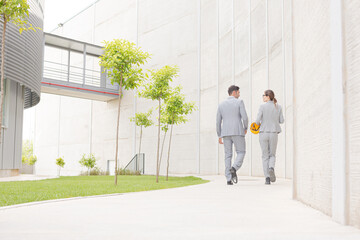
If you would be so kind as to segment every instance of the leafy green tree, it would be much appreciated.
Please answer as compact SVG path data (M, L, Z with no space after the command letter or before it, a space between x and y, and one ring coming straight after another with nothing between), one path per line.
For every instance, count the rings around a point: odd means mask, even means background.
M33 153L33 142L29 140L25 140L23 143L22 152L22 163L27 165L31 166L35 164L37 160L37 158Z
M140 127L140 132L139 149L139 155L140 157L141 149L142 132L142 128L144 127L146 128L153 125L153 121L151 119L152 109L151 109L146 113L137 113L136 112L135 117L130 118L130 121L135 122L136 125Z
M90 175L90 170L95 167L96 163L96 159L94 155L95 154L89 154L87 157L84 153L80 161L79 162L82 166L87 168L88 170L88 175Z
M29 11L30 7L26 0L0 0L0 16L3 20L2 23L3 29L2 33L1 54L1 64L0 68L1 76L1 84L0 88L1 92L0 103L0 143L1 141L1 133L3 116L4 88L4 77L5 55L5 41L7 24L12 23L19 27L20 35L24 31L30 30L37 31L34 29L41 29L37 27L35 28L30 24L27 21L29 15Z
M185 95L181 93L181 88L182 87L178 86L172 90L170 95L166 100L164 104L165 105L162 110L163 112L163 123L170 127L170 132L168 150L167 161L166 180L168 180L170 153L172 136L173 126L184 123L185 123L189 120L185 117L197 109L194 102L185 102Z
M157 165L156 174L156 182L158 182L159 177L160 163L159 152L160 144L161 112L161 100L165 101L170 94L170 82L172 82L174 78L178 76L179 70L177 66L165 66L158 70L150 70L151 76L149 82L145 84L144 89L139 95L142 97L153 100L158 101L158 128L157 151L157 158L156 167Z
M123 39L116 39L111 42L105 41L105 50L104 54L100 58L100 65L104 67L107 72L112 84L119 84L119 92L118 115L117 121L116 140L115 165L115 185L117 185L117 181L118 159L118 139L119 131L120 111L122 95L123 95L122 89L129 90L136 89L145 77L142 70L140 66L144 64L150 56L148 53L143 51L133 43Z
M59 168L58 169L58 175L60 176L61 167L62 168L64 168L65 162L63 158L60 157L56 159L56 164Z

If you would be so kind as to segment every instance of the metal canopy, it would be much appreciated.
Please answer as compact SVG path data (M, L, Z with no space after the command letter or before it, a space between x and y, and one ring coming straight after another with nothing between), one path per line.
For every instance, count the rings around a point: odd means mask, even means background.
M86 49L86 53L92 55L97 56L101 56L104 52L102 47L100 46L72 39L48 33L45 33L45 44L51 46L67 49L78 52L84 52L85 48Z

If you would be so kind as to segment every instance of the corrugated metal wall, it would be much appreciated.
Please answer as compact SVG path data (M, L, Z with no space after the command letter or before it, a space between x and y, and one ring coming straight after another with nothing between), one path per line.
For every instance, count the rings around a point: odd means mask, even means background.
M20 36L18 29L14 24L11 23L7 25L6 36L5 59L5 78L15 81L24 85L36 95L28 94L27 95L25 108L34 106L40 101L41 82L42 76L43 54L43 30L31 31L24 31ZM28 2L30 6L29 22L35 27L43 28L43 14L41 4L36 0L29 0ZM0 23L0 40L2 36L2 26L3 22L1 18Z
M8 96L6 104L8 108L7 117L7 125L2 131L0 149L0 170L4 170L19 169L21 164L22 144L23 111L25 107L30 107L36 105L40 99L42 73L43 55L43 34L42 30L24 32L20 35L17 27L10 23L7 28L6 35L5 62L5 77L9 86L7 94ZM43 28L43 1L33 0L29 0L30 10L29 22L35 27ZM2 36L2 23L1 21L0 34L0 40Z
M9 105L8 126L3 129L1 137L0 154L0 169L19 169L21 165L22 132L23 120L24 96L24 87L17 83L13 81L8 81L9 87Z

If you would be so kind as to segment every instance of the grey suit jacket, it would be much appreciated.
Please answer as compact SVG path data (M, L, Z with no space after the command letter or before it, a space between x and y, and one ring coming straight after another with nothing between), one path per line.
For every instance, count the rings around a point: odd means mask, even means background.
M265 103L260 106L256 121L255 121L257 125L261 124L259 132L281 133L281 129L280 124L284 123L284 119L282 111L282 107L278 104L275 106L273 101L267 101L269 102Z
M245 136L245 131L248 127L248 119L247 115L243 101L235 98L232 95L225 100L218 106L216 124L217 134L219 138L226 136L237 136L235 135Z

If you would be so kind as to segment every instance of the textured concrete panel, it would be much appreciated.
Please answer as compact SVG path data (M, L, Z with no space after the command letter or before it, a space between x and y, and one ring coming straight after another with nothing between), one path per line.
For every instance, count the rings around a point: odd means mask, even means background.
M344 3L345 23L345 54L346 58L345 59L346 65L345 76L347 76L347 95L346 99L347 103L347 120L348 130L347 132L348 136L347 140L348 146L349 190L349 205L348 207L350 224L355 226L360 227L360 146L360 123L359 125L360 114L358 100L360 96L359 92L360 86L359 78L360 74L360 67L359 69L360 61L360 38L359 40L360 32L359 22L360 18L358 12L360 8L360 1L348 0Z
M266 67L265 60L263 57L263 60L253 65L252 70L252 85L253 87L251 92L252 94L252 123L256 119L260 105L263 104L262 97L265 89L267 89L266 72ZM261 150L259 140L259 135L252 135L252 150L251 155L252 153L252 176L263 176L263 170L261 154Z
M136 14L136 1L126 0L119 0L115 1L100 1L95 4L95 27L93 27L95 33L94 40L94 44L101 44L103 40L110 40L118 38L124 38L132 42L136 42L136 37L137 33L136 28L137 21ZM115 29L109 31L109 26L114 26Z
M252 42L252 59L253 63L256 63L260 61L266 54L266 12L265 1L259 1L258 3L254 2L252 2L252 6L253 8L251 12L251 16L252 20L251 22Z
M296 1L293 1L293 17L294 21L293 25L294 49L294 70L295 108L295 124L294 122L295 134L294 139L296 148L295 152L295 156L297 176L296 180L297 194L297 198L307 204L324 212L329 215L331 214L331 196L332 192L331 177L332 170L331 165L332 152L331 143L331 110L330 106L331 100L330 61L330 32L329 1L309 1L305 3Z
M292 16L291 1L284 1L284 21L285 57L285 88L286 92L284 100L286 101L286 107L284 103L283 105L285 121L283 128L286 128L286 135L284 131L284 135L286 136L286 177L291 179L293 176L293 88L292 55Z

